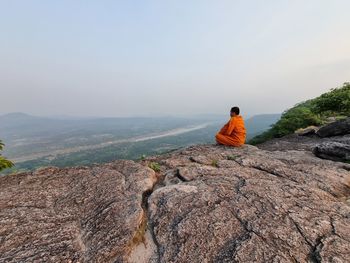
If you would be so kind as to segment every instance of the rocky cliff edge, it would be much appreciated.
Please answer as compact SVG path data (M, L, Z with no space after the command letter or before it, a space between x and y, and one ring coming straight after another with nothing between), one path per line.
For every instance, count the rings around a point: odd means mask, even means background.
M238 148L210 145L198 145L138 162L122 160L103 165L62 169L54 168L44 168L31 173L25 173L0 177L0 262L350 262L350 164L320 159L307 150L265 150L248 145ZM152 170L148 166L158 168Z

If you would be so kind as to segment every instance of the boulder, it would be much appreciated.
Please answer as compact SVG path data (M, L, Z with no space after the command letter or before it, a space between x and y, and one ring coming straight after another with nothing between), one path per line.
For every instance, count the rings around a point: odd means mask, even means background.
M350 144L347 144L339 142L333 142L335 141L331 142L325 142L318 145L313 149L313 153L317 156L321 158L337 161L350 161Z
M311 135L316 134L316 133L319 128L315 126L310 126L308 127L303 129L299 129L296 131L294 132L300 136L307 136Z
M317 135L321 137L328 137L341 135L350 134L350 117L347 118L343 120L333 122L322 127L316 132Z

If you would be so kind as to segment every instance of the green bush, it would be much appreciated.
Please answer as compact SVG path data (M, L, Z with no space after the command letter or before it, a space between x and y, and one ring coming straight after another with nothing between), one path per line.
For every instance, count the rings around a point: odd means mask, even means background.
M150 162L152 163L149 163L148 167L155 171L156 172L160 172L161 170L160 164L159 164L155 162Z
M5 158L0 154L0 171L5 169L13 167L14 165L13 163ZM0 151L3 150L4 145L0 139Z
M313 103L312 108L315 113L331 116L344 115L350 115L350 83L344 83L343 87L339 88L333 89L329 92L323 94L314 100Z
M305 128L311 125L319 125L322 123L321 119L318 115L314 113L308 108L304 106L297 106L287 111L283 114L281 118L273 127L273 133L274 137L281 137L292 133L300 128Z
M332 116L338 118L342 116L350 116L350 83L345 83L341 88L332 89L330 92L325 93L314 99L298 104L292 108L284 112L279 120L267 131L255 137L249 141L249 143L255 145L274 138L278 138L293 133L298 129L307 127L313 125L318 126L322 124L326 121L326 118Z

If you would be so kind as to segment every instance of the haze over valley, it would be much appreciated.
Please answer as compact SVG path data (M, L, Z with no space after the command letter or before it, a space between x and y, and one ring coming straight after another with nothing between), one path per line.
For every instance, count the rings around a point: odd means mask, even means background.
M197 144L214 143L214 135L229 118L223 115L202 115L185 118L175 117L165 117L103 118L97 118L41 117L33 116L22 113L12 113L0 116L0 133L6 144L4 154L16 163L16 169L32 169L37 167L51 165L66 166L105 162L123 158L136 159L153 154L159 154L186 146ZM269 114L251 117L247 119L248 139L267 129L279 118L280 114Z

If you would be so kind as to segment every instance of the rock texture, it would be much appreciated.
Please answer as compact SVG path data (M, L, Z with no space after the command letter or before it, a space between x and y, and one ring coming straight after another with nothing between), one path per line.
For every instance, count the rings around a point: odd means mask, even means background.
M166 176L163 187L156 189L149 198L149 206L150 220L158 247L159 262L197 262L347 262L350 257L350 248L349 165L317 159L310 152L300 151L264 151L252 146L245 146L241 148L227 148L219 146L196 146L152 160L162 164Z
M302 147L289 150L270 151L247 145L239 148L210 145L198 145L159 156L155 156L139 162L121 161L89 168L85 167L65 169L49 168L32 173L20 174L1 177L0 212L0 262L202 262L350 262L350 165L318 158ZM150 162L160 163L160 172L156 173L147 167Z
M322 143L316 146L313 150L314 154L319 157L321 158L328 159L336 161L350 161L350 139L349 142L345 143L335 142L328 142Z
M288 151L292 150L303 151L312 151L317 145L328 142L336 142L346 144L350 143L350 134L342 136L336 136L325 138L321 138L316 135L304 136L300 136L296 134L292 134L279 138L273 139L263 143L258 146L261 149L271 151Z
M336 121L322 127L316 132L318 136L323 137L339 136L340 135L350 134L350 117L340 121Z
M308 136L316 134L317 130L318 132L319 127L314 126L310 126L308 127L303 129L299 129L296 131L294 132L300 136Z
M31 173L13 175L0 177L1 192L0 197L0 262L123 262L138 241L140 232L145 216L142 206L142 193L151 190L156 180L155 173L150 169L130 161L117 161L117 162L92 168L82 167L66 169L48 168Z
M335 161L348 162L350 161L350 117L343 120L333 122L319 128L312 126L305 129L301 129L295 132L295 134L289 135L282 138L274 139L271 140L259 145L259 148L267 150L273 150L277 151L286 150L298 150L311 151L318 157Z

